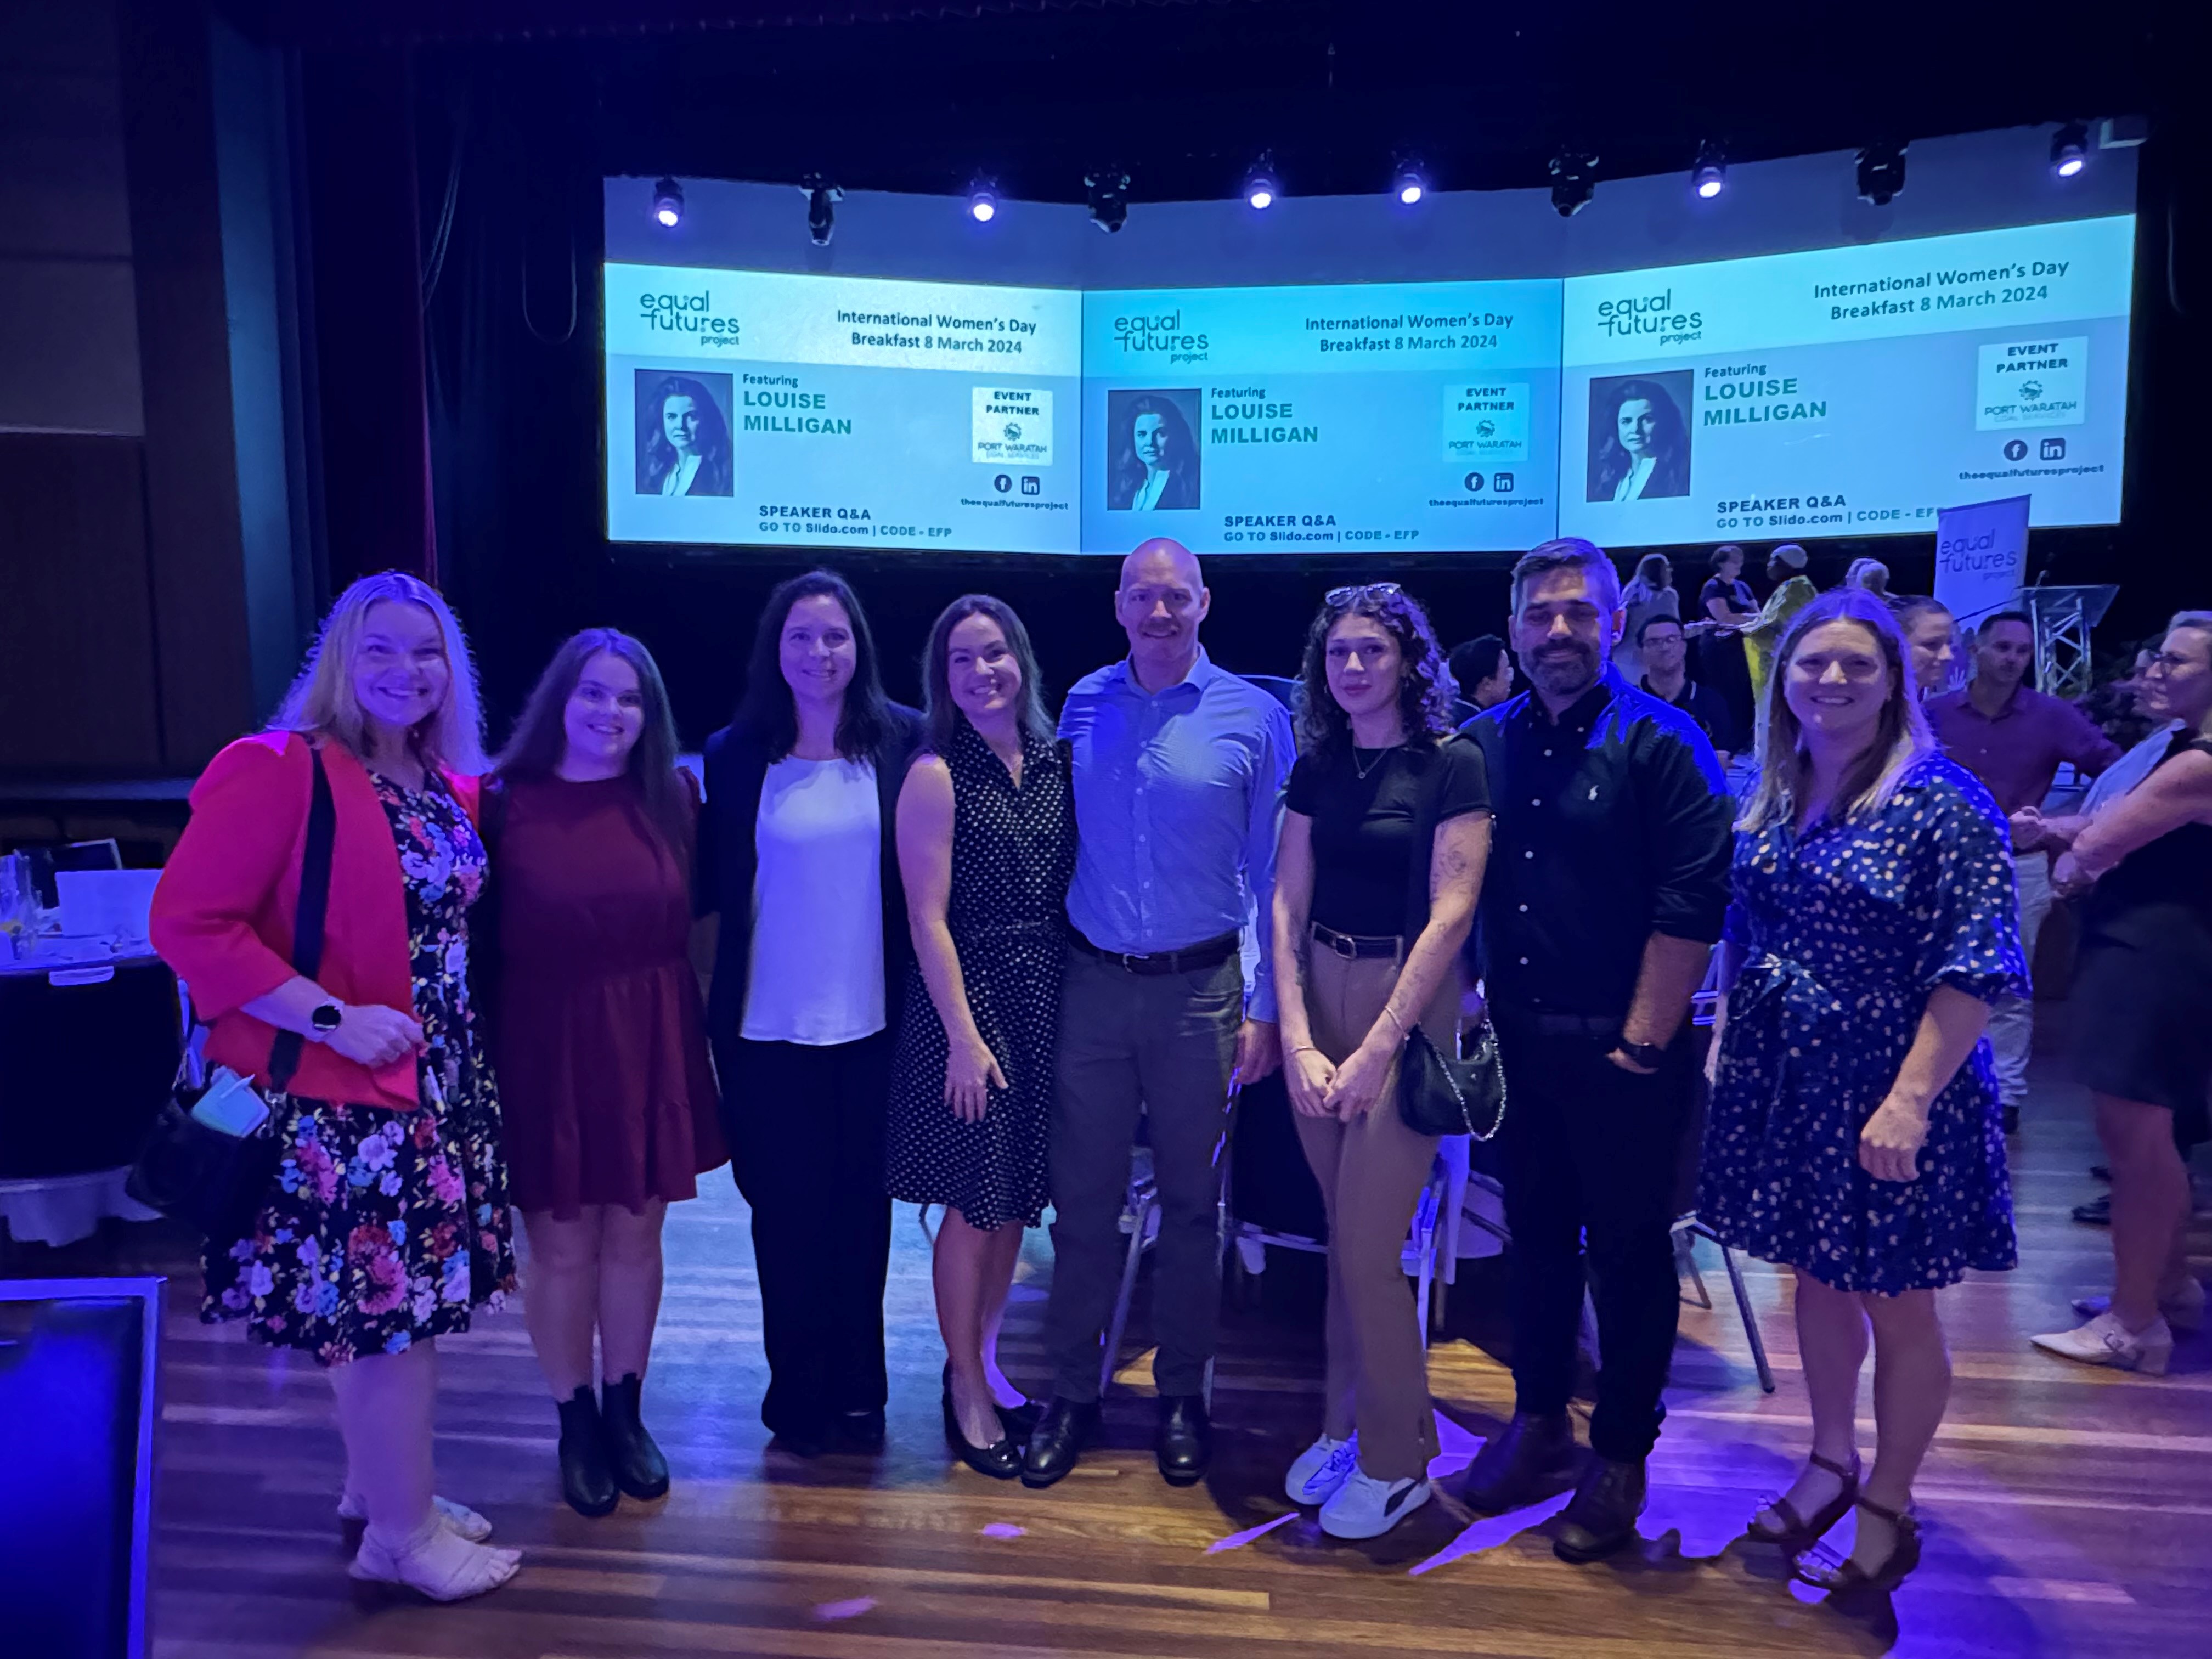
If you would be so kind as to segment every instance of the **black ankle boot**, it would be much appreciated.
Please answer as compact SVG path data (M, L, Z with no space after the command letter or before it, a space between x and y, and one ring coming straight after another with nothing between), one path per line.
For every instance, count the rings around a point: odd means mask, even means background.
M587 1385L578 1389L569 1400L557 1403L561 1426L558 1449L563 1496L571 1507L586 1516L603 1516L616 1509L619 1496L608 1459L599 1409Z
M655 1499L665 1495L670 1485L669 1470L664 1456L640 1419L641 1376L632 1372L618 1381L603 1382L600 1414L607 1458L611 1468L613 1482L626 1494L640 1499Z

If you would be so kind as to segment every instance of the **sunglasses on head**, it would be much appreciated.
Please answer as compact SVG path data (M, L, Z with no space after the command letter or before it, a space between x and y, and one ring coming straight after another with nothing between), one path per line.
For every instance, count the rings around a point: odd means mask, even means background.
M1402 588L1394 581L1339 586L1325 594L1325 604L1331 607L1348 605L1366 598L1386 599L1402 597Z

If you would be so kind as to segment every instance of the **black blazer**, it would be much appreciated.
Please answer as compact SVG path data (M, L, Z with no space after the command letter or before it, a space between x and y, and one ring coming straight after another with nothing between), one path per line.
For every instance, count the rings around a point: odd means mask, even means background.
M714 733L704 750L707 795L699 825L696 867L697 906L701 915L720 912L721 921L708 1004L708 1035L719 1057L731 1053L740 1036L750 953L753 891L757 862L756 832L760 799L770 759L765 747L732 726ZM881 809L881 878L887 1030L896 1031L913 951L896 848L895 805L908 766L923 741L923 719L918 710L891 703L892 731L872 755Z

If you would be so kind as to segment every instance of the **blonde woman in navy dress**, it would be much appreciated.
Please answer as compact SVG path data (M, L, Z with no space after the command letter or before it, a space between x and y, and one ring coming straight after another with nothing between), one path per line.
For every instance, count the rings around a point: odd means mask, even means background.
M897 805L896 834L916 960L893 1065L888 1143L888 1188L894 1199L945 1207L935 1248L933 1279L947 1358L942 1406L948 1443L969 1466L1000 1480L1017 1476L1035 1411L1002 1373L995 1349L1024 1228L1039 1224L1047 1200L1046 1122L1053 1093L1066 898L1077 846L1069 767L1042 702L1040 673L1027 632L1012 609L988 595L957 599L935 622L923 662L927 708L927 746L911 765Z
M1786 632L1769 690L1762 779L1739 825L1698 1213L1727 1243L1794 1269L1796 1319L1813 1420L1812 1456L1794 1485L1755 1516L1749 1534L1797 1557L1797 1577L1829 1590L1893 1587L1918 1563L1919 1527L1909 1507L1913 1479L1942 1419L1951 1370L1934 1292L1972 1271L2008 1270L2017 1261L1996 1084L1984 1032L1990 1006L2025 982L2004 817L1978 779L1940 754L1912 687L1910 650L1883 600L1861 589L1841 589L1808 605ZM1854 1413L1870 1326L1876 1355L1876 1459L1862 1483ZM1855 1504L1860 1515L1848 1557L1812 1547Z

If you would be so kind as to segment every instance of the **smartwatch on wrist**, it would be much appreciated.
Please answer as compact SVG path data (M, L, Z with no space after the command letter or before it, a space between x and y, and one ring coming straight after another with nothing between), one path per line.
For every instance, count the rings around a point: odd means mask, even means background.
M1638 1066L1655 1072L1662 1067L1667 1050L1661 1045L1628 1042L1625 1037L1617 1045L1620 1051Z
M311 1034L317 1042L325 1041L339 1029L343 1017L343 1006L334 1000L325 1002L313 1009L310 1015Z

